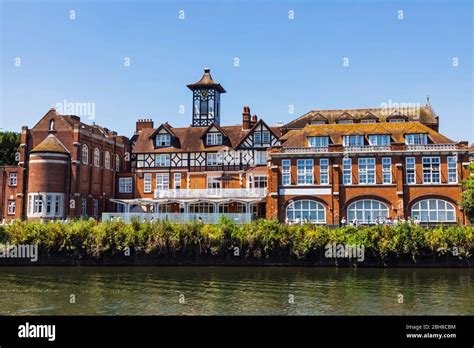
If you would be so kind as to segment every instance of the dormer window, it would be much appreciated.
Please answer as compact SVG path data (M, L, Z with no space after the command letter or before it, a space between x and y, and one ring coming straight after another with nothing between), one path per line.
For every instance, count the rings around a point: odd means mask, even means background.
M360 123L365 124L373 124L378 122L374 119L364 119L360 121L362 122Z
M159 147L166 147L170 146L171 142L171 138L170 134L158 134L156 137L156 146Z
M328 147L329 142L329 138L326 136L311 136L313 137L308 137L308 147Z
M254 146L270 145L270 131L255 131L253 137L254 135Z
M377 146L390 145L390 135L369 135L369 144L373 146Z
M364 136L360 135L350 135L348 136L343 136L343 146L363 146L364 144Z
M327 124L327 121L323 120L313 120L308 124L313 125L322 125Z
M206 138L206 144L209 145L222 145L222 134L220 133L207 133Z
M354 123L353 120L340 120L336 122L339 124L352 124Z
M405 140L407 145L424 145L428 144L428 138L427 134L406 134L405 136Z
M407 121L403 118L391 118L390 120L389 118L389 123L403 123Z

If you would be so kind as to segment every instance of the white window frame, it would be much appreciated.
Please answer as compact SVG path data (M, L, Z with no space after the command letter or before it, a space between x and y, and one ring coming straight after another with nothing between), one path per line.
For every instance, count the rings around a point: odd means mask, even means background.
M117 153L115 156L115 168L116 172L119 172L120 170L120 157Z
M415 157L406 157L405 162L406 164L405 168L406 184L411 185L416 184L416 161Z
M97 217L99 214L99 200L97 199L93 199L93 216Z
M151 193L152 191L152 173L144 173L143 177L144 187L144 193Z
M100 150L98 148L94 148L94 165L95 167L99 167L100 165Z
M7 214L10 215L14 215L16 211L16 201L14 200L8 200L8 209Z
M208 182L206 183L208 189L220 189L221 187L221 181L217 179L220 177L216 176L207 176L206 181Z
M441 162L439 156L423 156L422 159L423 184L441 184Z
M271 140L271 136L270 131L266 130L264 131L262 131L262 144L267 144L269 145Z
M413 206L411 210L411 215L413 218L416 216L420 222L434 222L438 223L447 222L456 222L456 209L453 204L445 200L439 199L426 199L416 202ZM442 202L445 207L444 209L440 208L440 202ZM448 213L452 213L452 219L448 219ZM445 217L440 219L440 215Z
M287 159L283 159L285 160L282 160L282 183L280 183L284 186L288 186L291 185L291 160Z
M348 207L347 210L347 218L350 223L356 218L358 223L369 224L374 224L378 217L382 218L390 216L390 211L388 206L383 202L377 200L371 199L363 199L352 202ZM358 218L358 215L363 218L361 219ZM378 206L374 207L375 203Z
M209 145L222 145L222 134L217 132L211 132L206 134L206 144Z
M155 166L158 167L169 167L170 165L170 154L156 154L155 159Z
M382 180L383 184L392 184L392 158L390 157L383 157L382 160Z
M81 209L82 216L86 216L87 214L87 198L82 198Z
M218 152L214 153L207 153L206 160L207 167L208 166L221 166L223 163L222 153Z
M9 186L13 187L17 186L18 178L18 173L10 173L9 176Z
M308 138L308 147L319 147L323 148L328 147L329 143L329 137L327 136L311 136L309 137Z
M258 165L265 165L267 161L267 151L255 151L255 159L256 157L255 164Z
M372 146L385 146L390 145L391 142L390 135L382 134L372 134L368 136L369 138L369 144Z
M182 174L180 173L174 173L173 188L176 189L181 189L182 187Z
M343 185L351 185L352 183L352 159L350 158L343 158Z
M110 169L110 153L107 151L105 151L104 158L104 165L106 169Z
M89 162L89 149L87 145L85 144L83 144L82 149L82 163L84 164L88 164Z
M156 134L155 143L156 147L169 147L171 143L171 135L169 134L158 134L157 136Z
M288 205L285 210L285 215L290 221L294 221L298 219L301 222L306 220L311 223L318 224L326 224L326 210L324 205L318 201L306 199L296 200Z
M313 185L314 183L314 163L313 159L298 159L297 162L297 181L298 185Z
M413 133L411 134L406 134L405 136L405 140L407 145L424 145L428 144L428 137L426 133Z
M133 179L130 177L122 177L124 178L119 178L119 193L132 193L133 191Z
M376 184L376 159L373 157L369 157L365 158L358 158L358 184L367 185L372 185Z
M329 159L325 158L321 158L319 163L320 175L320 185L329 185Z
M362 135L347 135L343 136L343 146L364 146L364 136Z
M169 174L167 173L156 173L156 186L155 184L156 189L165 190L169 190Z
M448 183L453 184L458 184L458 180L457 165L458 158L455 154L455 156L448 156L447 159L448 182Z

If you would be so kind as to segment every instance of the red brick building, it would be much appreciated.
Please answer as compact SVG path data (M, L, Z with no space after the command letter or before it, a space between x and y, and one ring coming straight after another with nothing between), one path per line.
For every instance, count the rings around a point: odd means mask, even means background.
M187 86L192 92L192 122L190 126L175 128L167 123L156 126L150 118L136 121L135 133L130 140L102 127L83 124L77 116L63 116L51 109L31 130L24 127L21 135L20 160L17 166L2 167L1 206L2 216L8 218L60 218L86 215L98 217L105 211L104 219L119 214L126 218L136 215L142 218L151 218L183 220L202 217L207 221L214 221L224 214L241 222L254 217L277 218L281 221L306 220L313 223L337 224L343 219L372 224L377 218L411 216L428 223L468 223L468 219L458 205L462 192L461 181L468 176L469 151L467 142L454 142L439 133L439 119L430 105L380 108L312 111L282 126L271 126L251 113L247 105L243 109L240 125L220 125L221 97L227 90L213 79L206 68L201 80Z

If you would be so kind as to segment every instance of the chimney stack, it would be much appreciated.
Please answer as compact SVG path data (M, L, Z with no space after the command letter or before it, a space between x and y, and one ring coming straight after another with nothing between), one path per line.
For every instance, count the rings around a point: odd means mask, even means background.
M136 134L143 129L149 128L153 128L154 126L154 124L152 119L138 119L136 123Z
M257 115L253 115L251 119L251 127L253 127L258 121Z
M248 106L244 106L243 108L242 117L242 129L247 130L251 128L251 120L250 109Z

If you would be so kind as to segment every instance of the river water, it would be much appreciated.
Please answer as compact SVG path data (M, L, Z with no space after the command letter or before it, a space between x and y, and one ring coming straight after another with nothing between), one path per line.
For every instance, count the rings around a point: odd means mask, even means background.
M474 269L448 269L396 268L380 269L324 268L248 267L0 267L0 315L378 315L474 315Z

